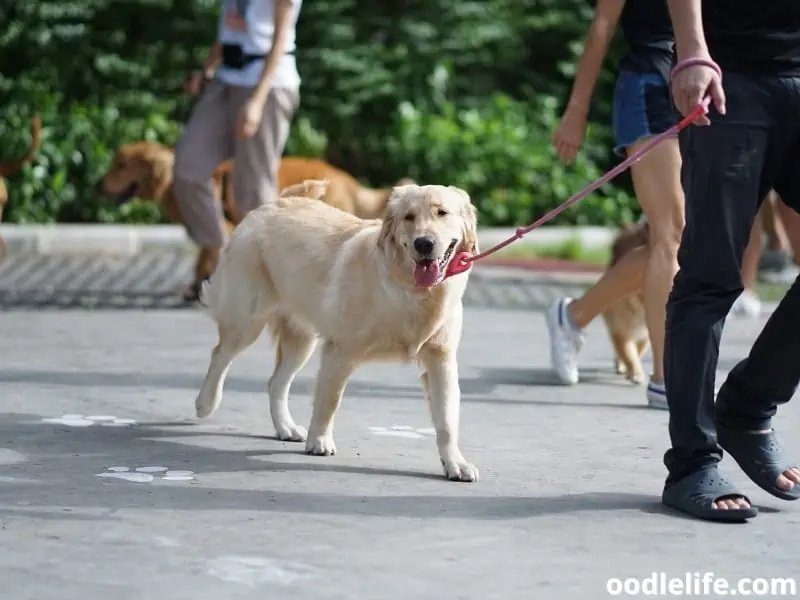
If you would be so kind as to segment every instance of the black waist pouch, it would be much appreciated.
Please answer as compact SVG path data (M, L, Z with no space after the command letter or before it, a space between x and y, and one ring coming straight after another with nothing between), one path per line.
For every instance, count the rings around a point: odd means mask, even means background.
M237 44L222 44L222 63L225 67L240 70L246 67L253 62L259 60L266 58L266 54L250 54L244 53L242 47ZM287 54L293 54L292 51Z

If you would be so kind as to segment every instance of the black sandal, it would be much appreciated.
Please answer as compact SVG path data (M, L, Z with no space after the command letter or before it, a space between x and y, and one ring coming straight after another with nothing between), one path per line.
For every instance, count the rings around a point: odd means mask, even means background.
M777 485L777 479L786 470L793 467L784 457L783 451L773 429L766 433L738 431L723 426L717 423L717 436L719 445L729 454L733 457L745 474L757 485L770 494L783 500L792 501L800 498L800 484L796 484L788 491L780 489Z
M189 303L196 303L200 302L200 294L202 287L203 283L209 279L209 277L204 278L196 281L186 288L182 295L184 302Z
M716 465L709 465L698 470L675 483L665 487L662 496L662 503L668 507L695 518L703 520L721 522L744 522L759 515L756 507L731 509L714 508L713 503L725 499L743 499L750 504L750 500L736 489L732 483L719 472Z

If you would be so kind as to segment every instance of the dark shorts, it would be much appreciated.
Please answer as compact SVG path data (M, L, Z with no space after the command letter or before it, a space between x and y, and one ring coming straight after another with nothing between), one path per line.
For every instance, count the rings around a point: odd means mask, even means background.
M615 141L614 151L621 155L625 155L625 149L640 141L662 133L674 125L680 119L671 97L669 86L658 73L639 73L623 70L619 74L616 85L614 97L613 126Z

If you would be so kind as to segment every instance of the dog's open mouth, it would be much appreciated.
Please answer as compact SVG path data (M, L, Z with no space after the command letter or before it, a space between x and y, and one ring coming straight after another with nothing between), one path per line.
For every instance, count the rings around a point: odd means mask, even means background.
M134 198L139 190L139 186L136 181L130 183L127 187L123 189L118 193L108 193L103 190L102 184L98 184L97 188L100 194L101 195L122 205L126 204Z
M415 286L423 288L429 288L434 286L442 281L446 272L447 266L452 256L458 240L453 239L441 258L437 260L433 259L417 259L414 274Z
M119 203L126 203L133 199L136 195L138 191L139 186L137 182L133 182L128 185L118 197Z

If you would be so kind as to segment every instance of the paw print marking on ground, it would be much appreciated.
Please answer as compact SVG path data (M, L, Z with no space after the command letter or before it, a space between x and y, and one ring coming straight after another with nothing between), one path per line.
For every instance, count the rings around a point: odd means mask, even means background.
M390 427L368 427L368 430L375 435L398 437L402 437L412 439L421 439L425 436L431 436L435 435L435 430L432 428L415 428L408 426L395 425Z
M108 467L104 473L96 474L99 477L118 479L136 483L150 483L157 479L167 481L190 481L195 480L195 472L186 470L172 470L165 466L145 466L133 468L122 466L115 466L113 467Z
M68 414L55 418L43 418L42 423L58 424L73 427L89 427L93 426L116 427L129 427L136 424L135 419L121 418L111 415L94 415L86 416L78 414Z

